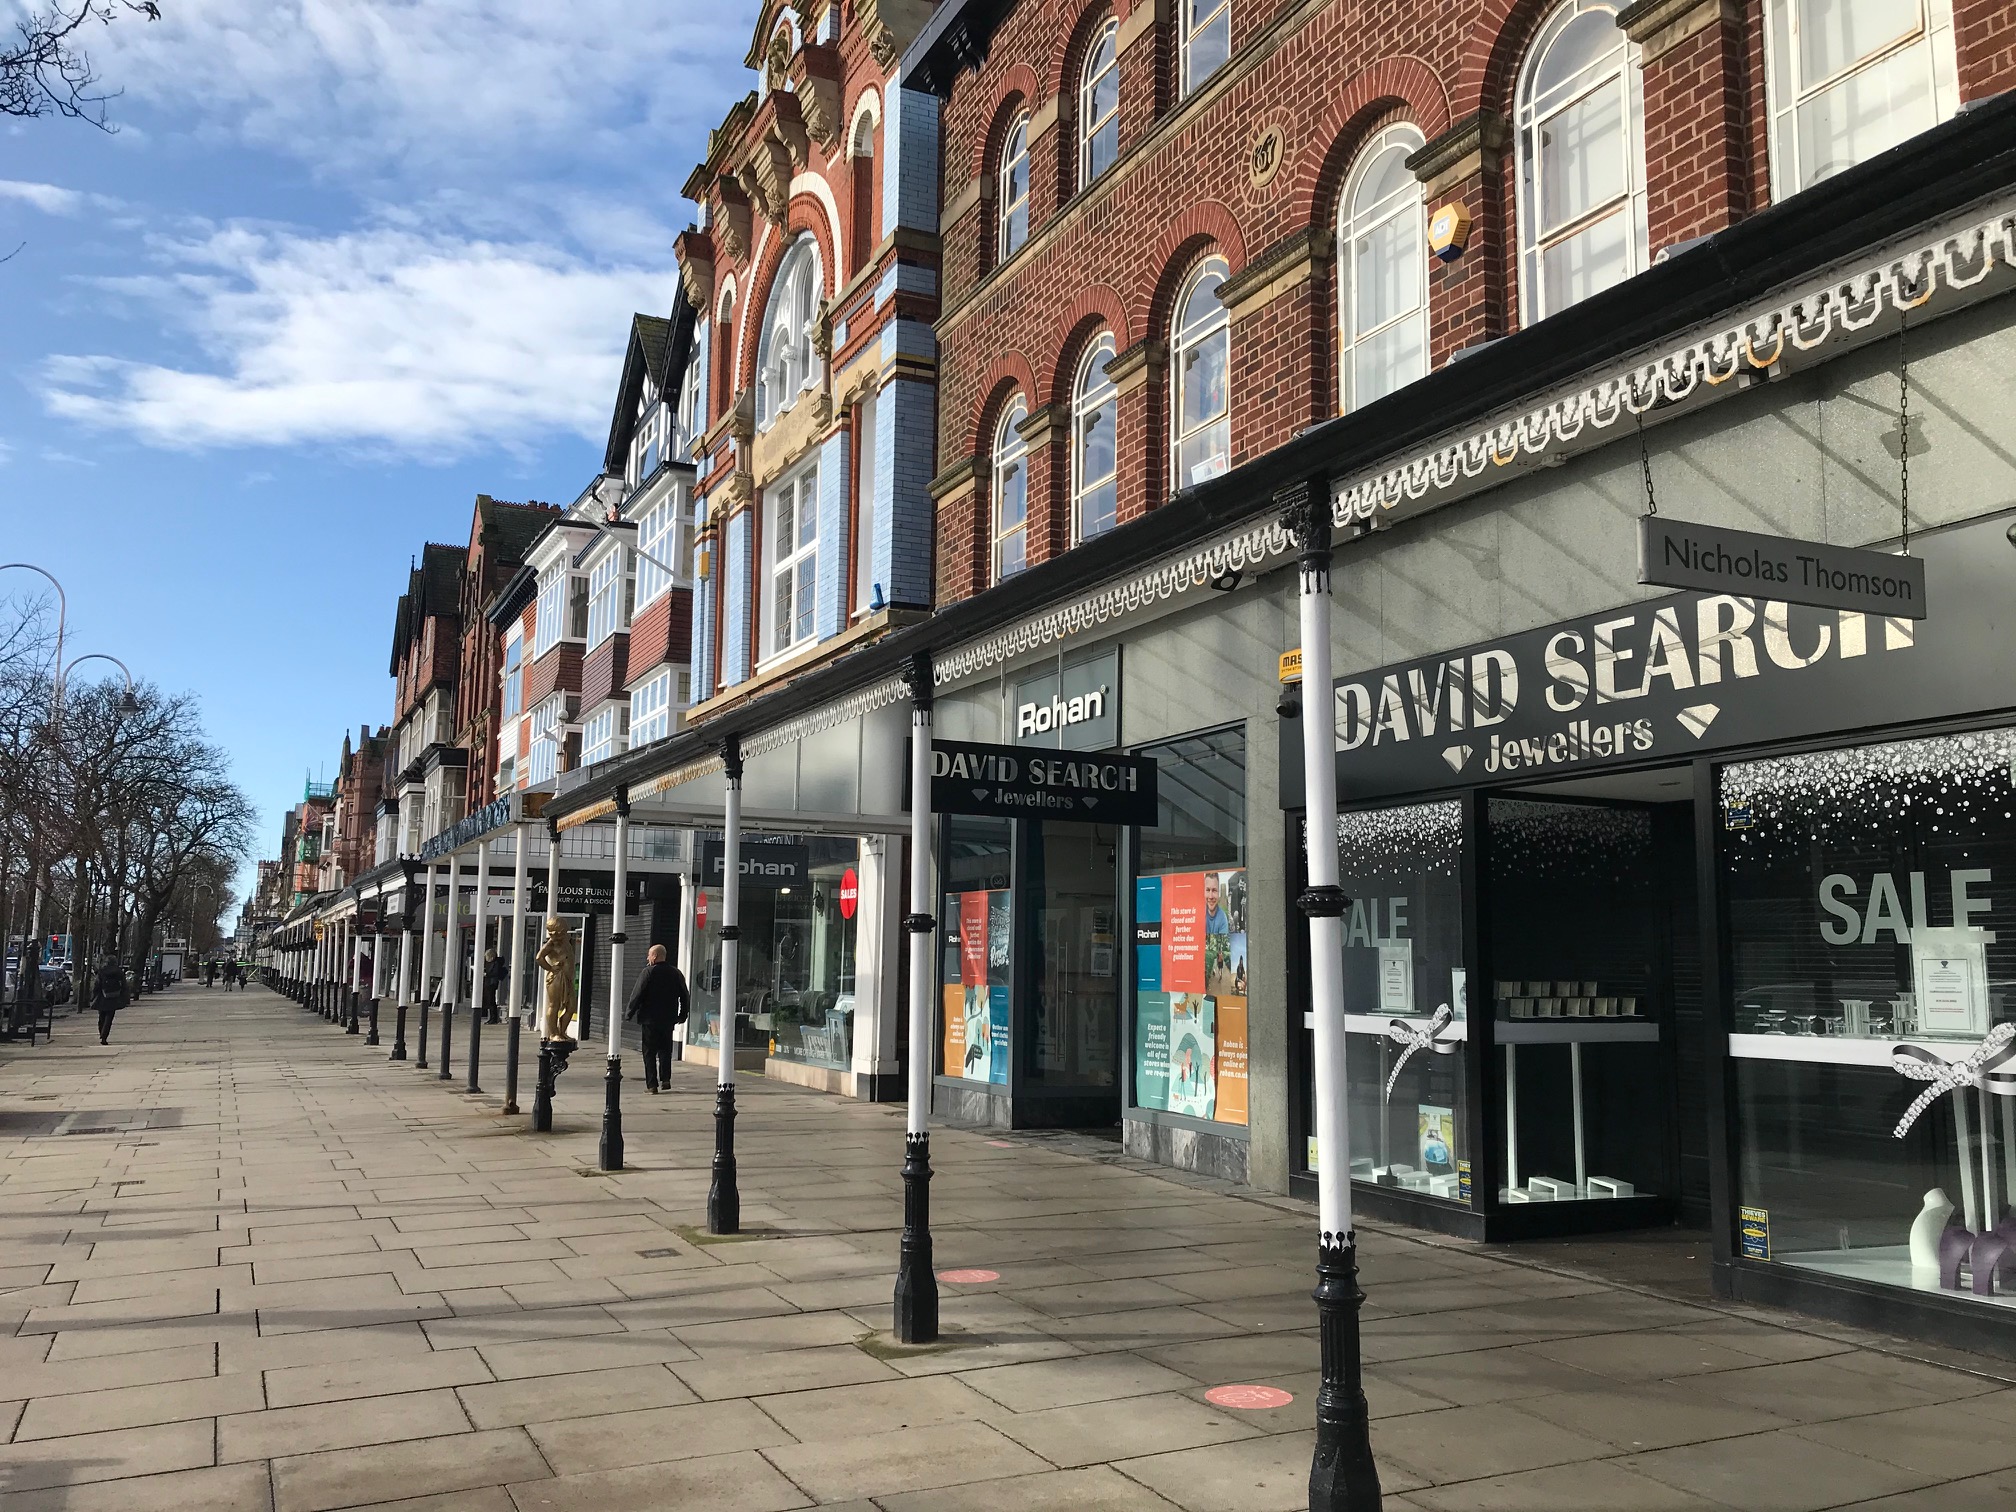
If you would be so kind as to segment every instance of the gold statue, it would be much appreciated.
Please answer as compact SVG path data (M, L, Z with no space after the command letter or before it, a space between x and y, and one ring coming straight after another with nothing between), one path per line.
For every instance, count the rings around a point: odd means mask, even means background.
M533 962L544 971L544 1027L542 1037L550 1041L571 1041L569 1030L576 1014L576 955L571 935L562 919L554 918L546 922L546 936Z

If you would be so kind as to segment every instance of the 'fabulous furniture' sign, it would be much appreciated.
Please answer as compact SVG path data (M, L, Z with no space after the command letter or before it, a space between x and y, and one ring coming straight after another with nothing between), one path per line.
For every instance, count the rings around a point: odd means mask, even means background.
M1758 597L1796 604L1912 619L1927 617L1925 565L1921 558L1773 536L1649 515L1640 518L1640 583Z
M1807 606L1770 593L1683 593L1656 598L1494 640L1336 679L1332 713L1338 794L1345 802L1473 785L1520 783L1769 743L2016 707L2016 659L2006 650L2016 629L2016 571L2005 514L1913 539L1940 615L1924 619ZM1280 741L1283 802L1295 806L1303 790L1300 739Z
M1109 753L1093 754L939 740L932 743L932 805L935 812L976 816L1074 820L1087 823L1152 826L1158 821L1157 765L1152 758Z

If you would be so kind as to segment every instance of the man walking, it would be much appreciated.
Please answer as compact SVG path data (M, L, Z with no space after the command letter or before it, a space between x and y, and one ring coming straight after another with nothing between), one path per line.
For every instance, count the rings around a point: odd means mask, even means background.
M507 964L493 947L486 952L482 980L482 1006L488 1024L500 1024L500 997L506 982Z
M680 970L669 962L665 945L653 944L648 951L646 968L636 981L625 1014L640 1023L647 1091L669 1090L674 1026L686 1022L691 1004L688 985Z
M102 964L95 976L91 1003L97 1012L100 1041L101 1045L109 1044L109 1036L117 1012L127 1004L128 994L126 977L120 964L116 958Z

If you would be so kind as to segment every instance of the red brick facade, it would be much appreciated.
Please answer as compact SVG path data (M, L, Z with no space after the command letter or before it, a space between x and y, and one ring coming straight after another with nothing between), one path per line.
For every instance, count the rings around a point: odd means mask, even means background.
M573 701L575 709L579 708L578 696L582 688L583 652L580 642L563 641L526 666L525 675L524 708L530 710L557 691L565 691L577 695Z
M457 741L468 754L468 802L471 810L493 800L499 760L497 738L502 705L502 637L486 618L485 608L523 565L525 549L540 530L560 513L558 506L536 502L519 504L477 495L459 600L461 628L456 708Z
M628 677L619 679L619 685L638 682L648 673L665 664L685 664L689 662L692 625L691 591L675 587L637 612L628 635Z
M582 664L580 710L585 713L620 693L627 682L628 654L631 638L628 632L617 632L587 654Z
M1429 268L1430 366L1516 327L1520 308L1515 205L1515 90L1528 49L1556 0L1461 0L1437 7L1296 0L1234 5L1233 57L1186 100L1175 99L1175 9L1135 0L1021 0L987 40L980 66L951 72L943 112L938 517L940 602L976 593L990 578L988 454L1003 406L1019 391L1030 409L1028 561L1034 565L1068 544L1067 446L1072 378L1086 342L1105 328L1118 347L1120 519L1133 519L1168 496L1169 320L1184 279L1205 255L1229 263L1231 464L1271 449L1339 409L1335 227L1341 188L1364 143L1387 123L1411 121L1429 144L1409 161L1424 184L1426 209L1460 201L1473 223L1464 256ZM1762 0L1639 0L1620 18L1641 56L1649 252L1716 230L1770 203ZM1077 187L1076 90L1085 44L1108 14L1119 19L1120 160L1089 186ZM1961 101L2016 86L2016 11L2003 0L1954 0ZM1024 110L1032 117L1029 241L997 269L996 173L1008 124ZM1255 150L1271 127L1280 130L1280 166L1270 177L1254 172Z

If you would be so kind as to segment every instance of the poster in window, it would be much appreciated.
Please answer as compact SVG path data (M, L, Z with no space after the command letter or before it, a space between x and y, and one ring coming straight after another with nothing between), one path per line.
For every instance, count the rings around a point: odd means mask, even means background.
M964 1069L966 1049L966 1021L965 1004L967 989L958 984L946 984L941 988L943 1024L942 1075L959 1077L967 1074Z
M989 894L985 892L959 893L960 967L960 983L969 987L986 985L988 979L989 943Z
M1398 1015L1412 1014L1414 1009L1412 939L1380 943L1378 947L1380 1012Z
M958 1074L968 1079L980 1081L991 1080L992 1044L990 989L981 987L963 987L961 1004L963 1053Z
M1243 996L1217 998L1217 1086L1215 1116L1217 1121L1244 1126L1248 1121L1247 1001ZM1234 937L1243 941L1243 935Z
M1216 1017L1214 1000L1202 994L1176 993L1169 994L1170 1048L1168 1111L1202 1119L1212 1119L1215 1107L1216 1059Z
M988 1018L989 1041L991 1050L985 1079L994 1084L1005 1085L1008 1079L1010 1007L1010 995L1008 986L996 984L985 989Z
M1417 1104L1417 1140L1418 1168L1433 1175L1455 1174L1455 1117L1453 1108L1426 1104Z
M1173 993L1202 993L1205 989L1206 924L1204 878L1208 874L1194 873L1162 877L1161 981L1164 989Z
M1135 1099L1138 1106L1165 1111L1169 1103L1169 1052L1170 1010L1169 995L1160 991L1144 991L1137 994L1136 1025Z
M1145 995L1162 992L1161 967L1161 920L1162 878L1153 876L1137 879L1136 886L1135 933L1137 990ZM1166 1003L1164 1013L1166 1027Z
M1985 1035L1989 1027L1985 931L1973 928L1920 928L1911 931L1911 951L1919 1024L1927 1034Z

